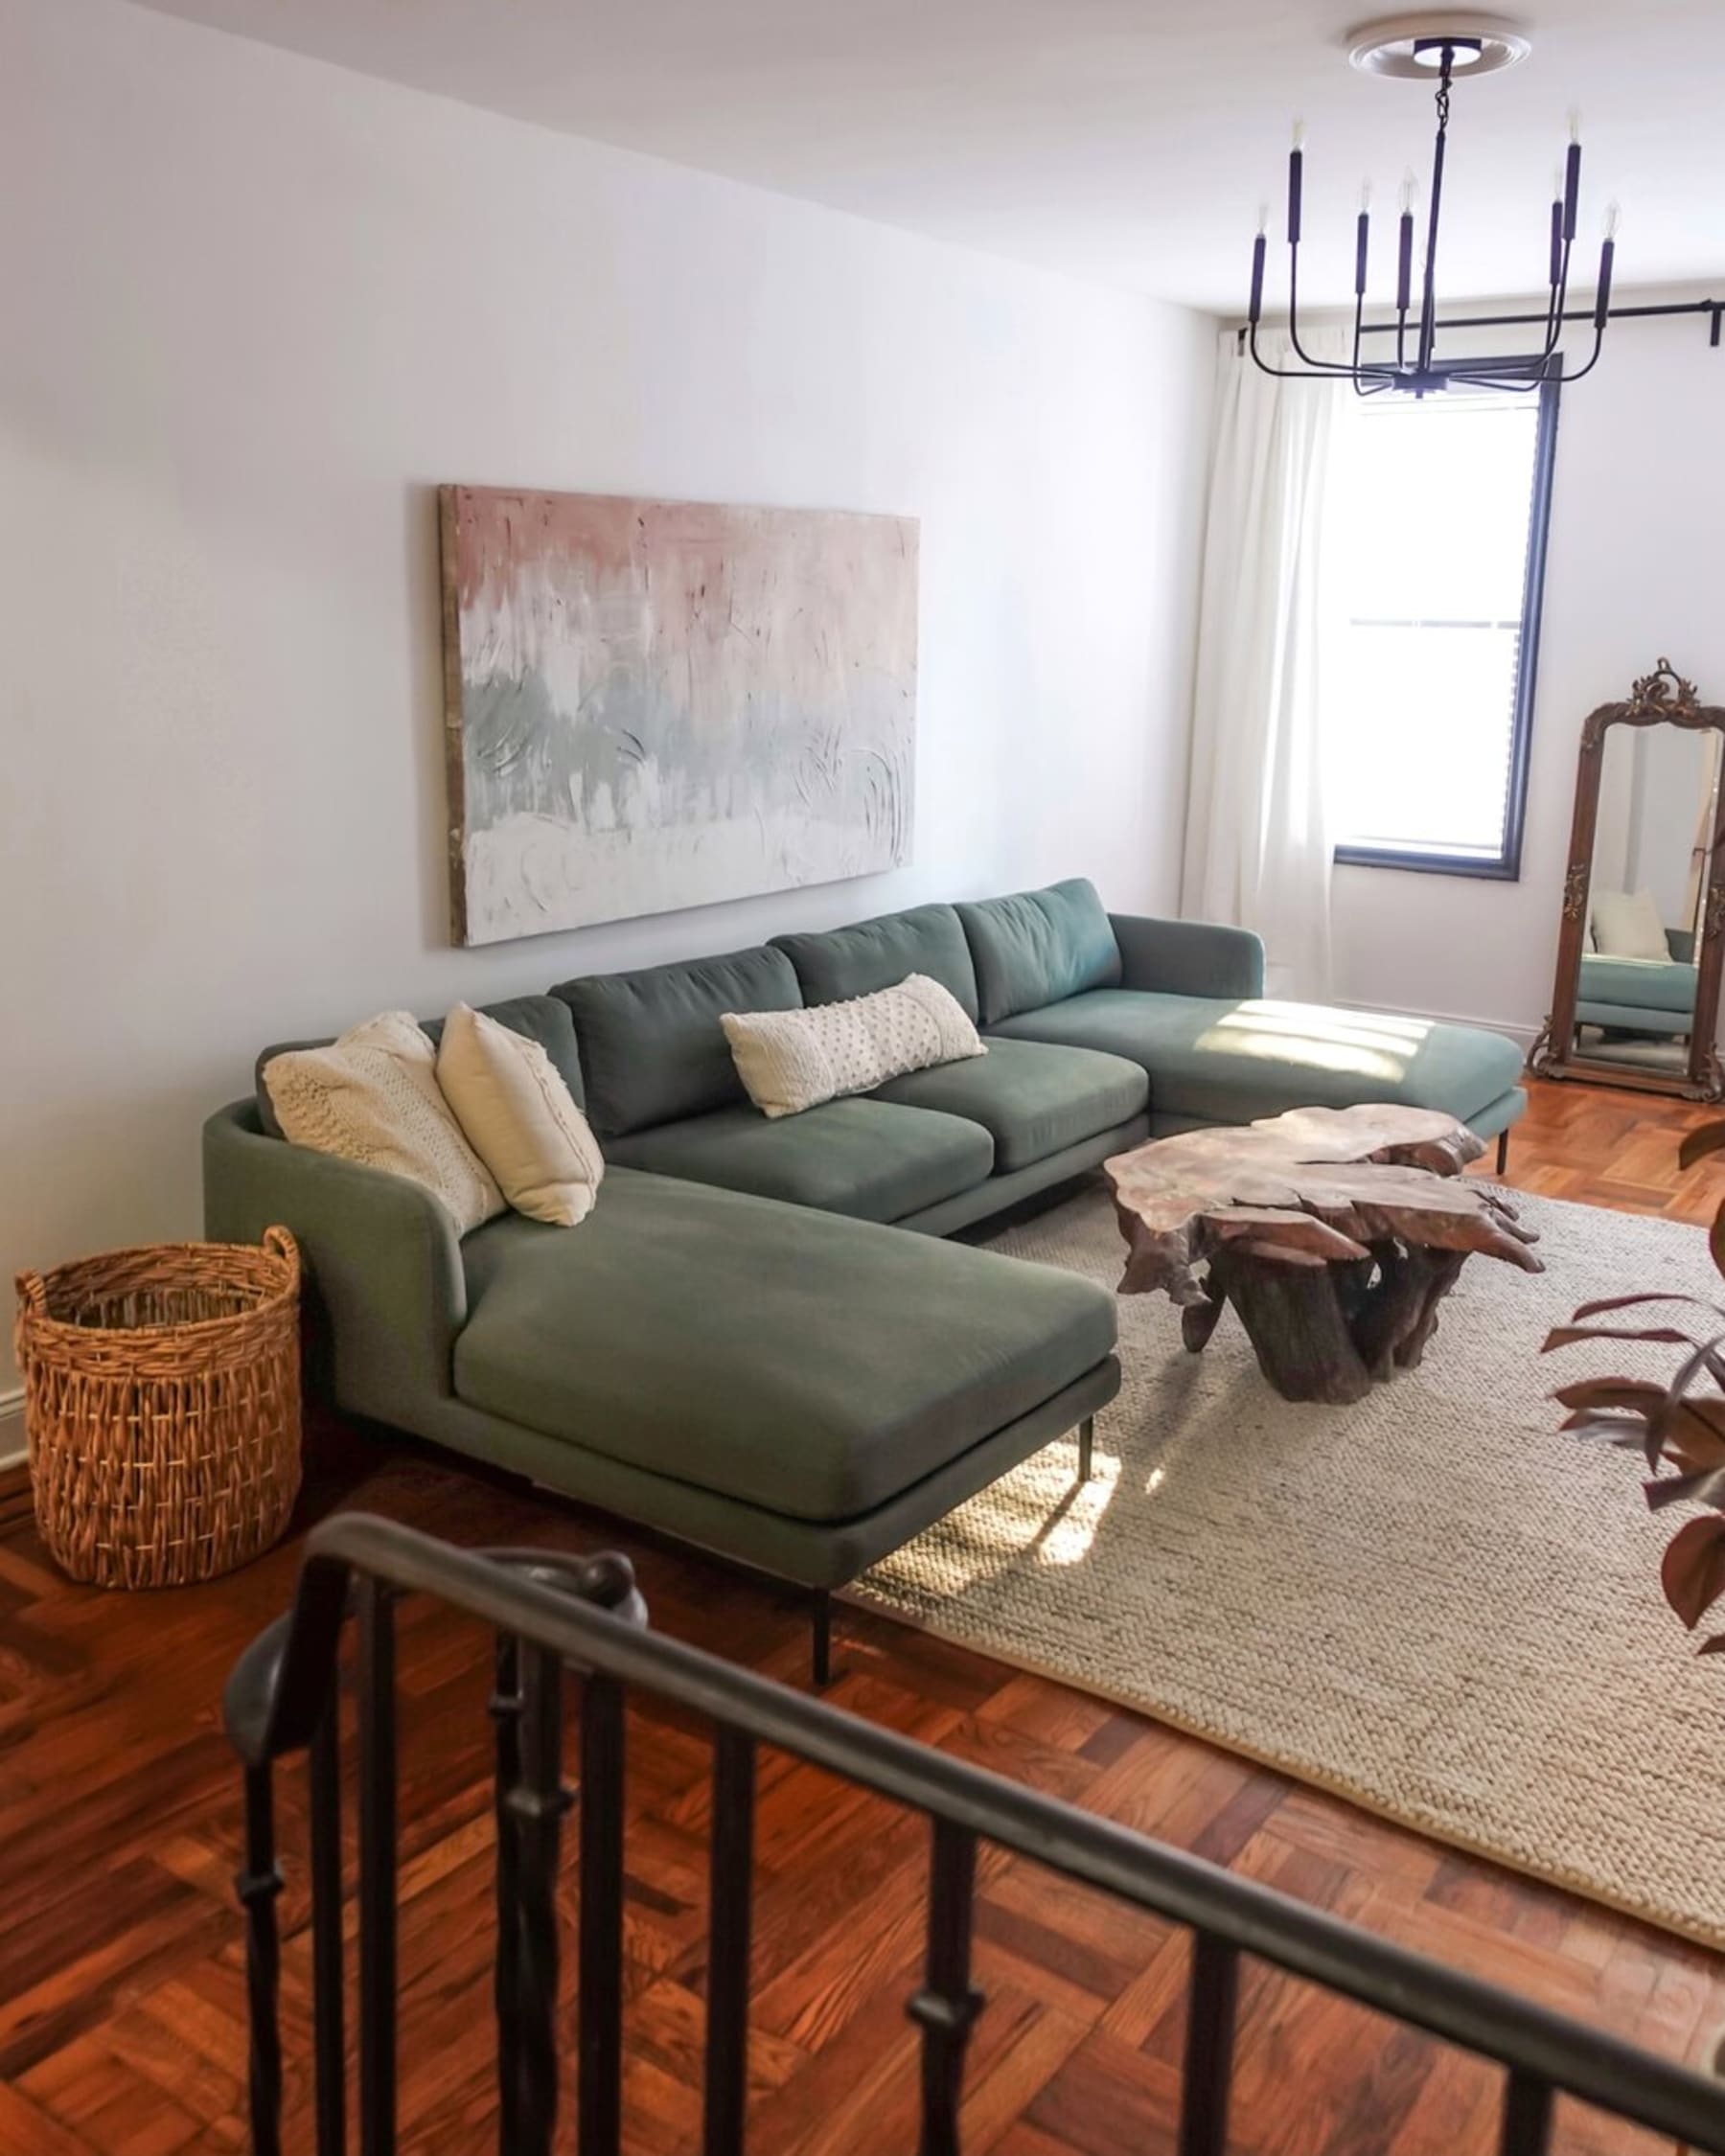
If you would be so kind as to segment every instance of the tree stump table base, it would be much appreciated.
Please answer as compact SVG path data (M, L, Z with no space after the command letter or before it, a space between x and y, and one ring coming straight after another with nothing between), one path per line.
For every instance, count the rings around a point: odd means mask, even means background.
M1441 1112L1369 1105L1340 1110L1301 1109L1245 1126L1209 1128L1153 1142L1105 1162L1128 1255L1119 1293L1166 1292L1182 1311L1183 1340L1194 1353L1206 1346L1227 1304L1235 1309L1271 1386L1289 1400L1350 1404L1399 1368L1416 1367L1438 1325L1438 1312L1470 1252L1488 1255L1534 1273L1544 1269L1528 1246L1537 1239L1498 1193L1460 1174L1486 1146L1463 1125Z

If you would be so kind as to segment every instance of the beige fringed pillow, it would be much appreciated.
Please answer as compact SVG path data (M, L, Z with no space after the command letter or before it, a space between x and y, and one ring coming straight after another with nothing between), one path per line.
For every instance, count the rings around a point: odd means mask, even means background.
M578 1226L591 1210L604 1171L603 1156L588 1124L542 1045L464 1004L457 1004L446 1018L436 1060L436 1078L465 1135L515 1209L539 1222L568 1227Z
M890 1077L952 1061L987 1053L974 1024L950 992L929 976L913 974L895 987L839 1003L783 1012L724 1015L722 1021L738 1072L752 1100L770 1118L793 1114L840 1096L868 1091Z
M433 1045L409 1013L391 1011L351 1029L328 1047L284 1052L265 1065L263 1077L283 1134L291 1143L414 1180L443 1202L462 1234L506 1210L503 1194L464 1135L437 1083Z

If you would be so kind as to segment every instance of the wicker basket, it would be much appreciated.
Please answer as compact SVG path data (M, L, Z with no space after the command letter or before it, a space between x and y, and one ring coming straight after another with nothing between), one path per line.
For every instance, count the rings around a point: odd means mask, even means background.
M270 1227L261 1248L216 1244L171 1245L115 1251L18 1277L17 1350L23 1375L30 1460L38 1530L53 1555L73 1579L126 1589L193 1583L227 1571L268 1548L287 1525L300 1481L299 1256L288 1230Z

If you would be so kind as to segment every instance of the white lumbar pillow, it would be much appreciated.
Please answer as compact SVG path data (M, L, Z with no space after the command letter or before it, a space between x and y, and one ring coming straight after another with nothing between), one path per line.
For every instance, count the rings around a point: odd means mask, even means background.
M895 987L839 1003L783 1012L724 1015L722 1021L737 1069L752 1100L770 1118L793 1114L839 1096L868 1091L894 1075L987 1053L976 1028L951 992L930 977L913 974Z
M577 1227L592 1209L604 1170L603 1155L586 1120L542 1045L462 1003L447 1014L436 1060L436 1078L467 1138L516 1210L538 1222Z
M264 1066L264 1080L284 1135L295 1144L414 1180L432 1192L447 1207L462 1234L507 1209L499 1187L466 1139L437 1083L433 1046L410 1013L385 1013L349 1030L329 1047L284 1052Z
M1633 894L1600 890L1591 900L1592 924L1597 951L1606 956L1668 961L1670 951L1656 903L1650 894L1643 890Z

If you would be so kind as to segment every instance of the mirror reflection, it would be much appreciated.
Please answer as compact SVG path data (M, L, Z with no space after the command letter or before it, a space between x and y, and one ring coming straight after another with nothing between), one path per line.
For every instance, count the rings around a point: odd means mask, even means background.
M1597 819L1578 970L1573 1053L1578 1058L1682 1075L1689 1068L1698 979L1696 962L1719 775L1719 734L1668 722L1649 725L1610 724L1601 743Z

